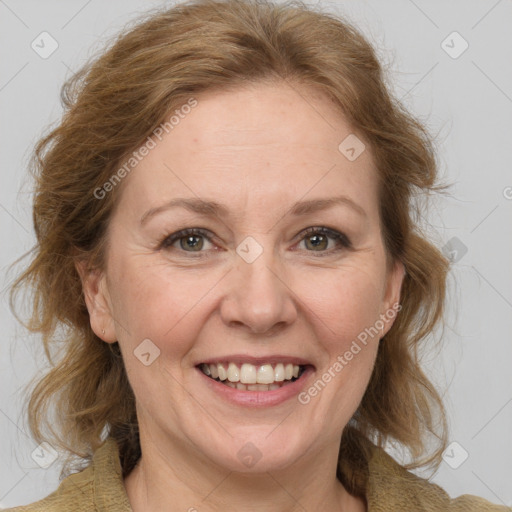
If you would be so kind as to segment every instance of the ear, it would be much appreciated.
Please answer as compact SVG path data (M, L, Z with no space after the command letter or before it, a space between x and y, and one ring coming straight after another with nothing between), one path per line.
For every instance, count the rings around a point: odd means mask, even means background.
M396 261L388 272L386 281L386 285L380 318L384 324L384 327L381 333L381 339L390 330L395 320L398 313L401 309L400 301L401 289L404 277L406 272L403 263L399 261Z
M85 260L75 260L75 266L81 278L83 292L90 319L91 328L99 338L109 343L113 343L117 341L115 333L115 325L111 301L104 272L97 269L89 269Z

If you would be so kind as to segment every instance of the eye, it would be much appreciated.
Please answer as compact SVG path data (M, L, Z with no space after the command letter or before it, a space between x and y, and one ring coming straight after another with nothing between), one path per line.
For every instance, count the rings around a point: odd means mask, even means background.
M326 256L339 251L352 248L352 244L346 235L335 230L324 227L311 227L300 233L300 242L305 242L306 252L311 252L318 253L314 256ZM214 238L208 230L200 228L189 228L177 232L167 236L159 243L158 248L168 250L172 248L180 250L184 252L195 253L200 257L205 251L201 250L205 247L205 239L211 244ZM327 251L329 244L329 239L334 240L334 247ZM177 243L178 247L174 247Z
M204 239L211 243L211 240L209 235L209 231L201 228L190 228L188 229L181 230L164 238L159 244L159 248L164 249L168 249L173 246L177 242L179 242L179 249L180 249L186 252L205 252L200 250L204 247ZM191 248L191 251L187 250Z
M312 248L312 250L307 252L315 252L319 253L318 256L325 256L344 249L348 249L352 248L352 244L346 235L338 231L323 227L311 227L301 233L301 242L304 241L307 248ZM329 237L334 241L335 248L327 251L322 249L327 249L329 243Z

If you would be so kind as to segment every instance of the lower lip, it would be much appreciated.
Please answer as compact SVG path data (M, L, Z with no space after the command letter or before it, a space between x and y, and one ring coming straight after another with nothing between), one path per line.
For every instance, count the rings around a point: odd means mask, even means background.
M231 403L244 406L253 407L266 407L280 404L298 395L306 386L306 382L309 376L314 373L313 367L309 366L304 370L300 378L286 385L284 385L278 389L266 391L248 391L232 388L213 379L207 376L198 368L196 369L206 381L207 385L216 393Z

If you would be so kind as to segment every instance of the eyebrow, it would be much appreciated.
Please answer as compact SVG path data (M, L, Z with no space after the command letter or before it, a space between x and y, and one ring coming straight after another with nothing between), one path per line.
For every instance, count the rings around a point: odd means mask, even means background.
M181 207L198 214L213 217L213 216L226 217L230 217L230 211L226 206L214 201L209 201L196 198L176 198L160 206L150 209L143 214L140 220L140 224L143 225L152 217L167 210L177 207ZM335 197L323 198L304 201L299 201L293 204L290 210L291 216L303 216L340 205L346 205L366 219L367 215L362 207L347 196L337 196Z

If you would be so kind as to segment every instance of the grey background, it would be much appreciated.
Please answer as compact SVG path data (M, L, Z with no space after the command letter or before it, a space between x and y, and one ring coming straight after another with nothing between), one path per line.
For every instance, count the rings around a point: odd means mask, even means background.
M430 352L425 357L425 368L445 397L451 431L450 440L455 442L433 479L453 497L466 493L479 495L495 503L512 505L512 381L510 368L512 359L512 171L512 30L512 2L508 0L454 1L394 0L319 2L328 9L348 16L378 48L382 59L389 65L391 85L396 95L437 135L442 176L454 183L449 196L432 201L426 225L438 246L457 250L450 279L447 319L442 353ZM0 259L0 320L3 334L0 349L0 508L30 503L51 493L58 485L59 460L44 470L30 456L37 447L28 434L22 407L24 399L22 387L46 367L37 337L28 334L17 324L8 307L6 288L15 275L6 272L9 264L32 246L33 238L30 207L30 186L26 177L26 165L32 147L48 124L57 122L61 112L59 94L61 83L80 67L86 57L137 14L164 3L136 0L101 2L97 0L28 1L0 0L0 108L1 116ZM43 30L49 32L60 46L48 59L42 59L30 46ZM457 30L470 46L457 58L451 58L441 46L458 53L463 41L448 35ZM451 467L461 461L462 448L470 455L456 470ZM400 449L389 446L390 453L400 458Z

